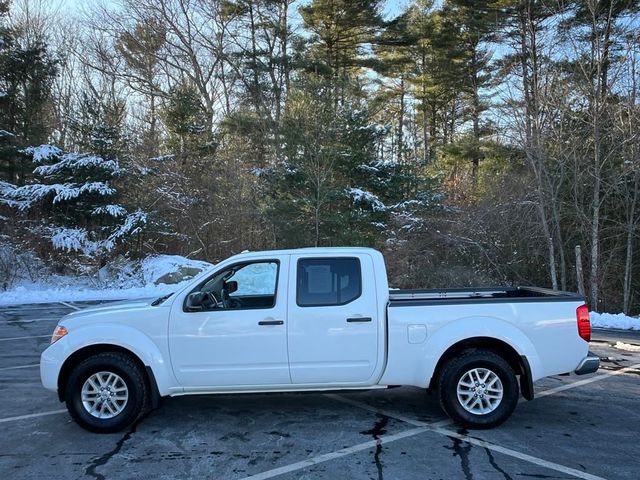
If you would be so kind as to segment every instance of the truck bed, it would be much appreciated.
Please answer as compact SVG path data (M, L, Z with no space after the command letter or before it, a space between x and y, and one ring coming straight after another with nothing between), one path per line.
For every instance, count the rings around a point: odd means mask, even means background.
M467 303L510 303L517 302L522 303L527 302L584 301L583 297L577 293L534 287L492 287L488 288L462 288L440 289L408 290L389 290L390 306L410 306L454 304Z

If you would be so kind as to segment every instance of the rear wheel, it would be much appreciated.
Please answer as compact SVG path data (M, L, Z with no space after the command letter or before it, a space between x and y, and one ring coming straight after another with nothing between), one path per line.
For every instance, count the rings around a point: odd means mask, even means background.
M504 422L512 413L517 405L518 397L518 383L515 373L509 364L500 356L490 351L480 350L471 350L463 352L459 357L449 360L444 366L438 384L438 390L440 402L443 409L454 421L466 427L481 429L492 428Z
M115 432L125 428L137 420L143 411L146 402L147 390L142 368L128 355L117 352L106 352L89 357L78 364L70 374L65 392L65 401L70 414L75 421L84 428L92 432L105 433Z

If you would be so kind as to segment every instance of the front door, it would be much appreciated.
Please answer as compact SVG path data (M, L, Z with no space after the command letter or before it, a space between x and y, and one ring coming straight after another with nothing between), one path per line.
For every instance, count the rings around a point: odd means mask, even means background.
M291 378L294 384L355 383L366 383L373 376L378 356L378 325L376 292L372 258L365 254L322 257L311 257L303 255L291 255L290 276L292 280L288 311L289 355Z
M272 258L248 261L223 267L187 294L195 294L199 301L196 306L190 304L187 298L177 299L172 308L169 329L169 344L174 374L183 387L211 387L290 384L290 380L287 354L286 313L289 257L285 254Z

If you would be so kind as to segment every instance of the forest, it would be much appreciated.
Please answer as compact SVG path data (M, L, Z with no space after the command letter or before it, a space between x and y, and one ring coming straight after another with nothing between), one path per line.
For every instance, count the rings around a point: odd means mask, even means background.
M384 252L394 287L533 285L582 292L593 310L640 314L640 1L634 0L205 0L120 0L85 2L57 0L0 0L0 290L9 288L20 270L36 276L44 270L90 276L103 266L162 252L215 262L240 251L311 246L372 246Z

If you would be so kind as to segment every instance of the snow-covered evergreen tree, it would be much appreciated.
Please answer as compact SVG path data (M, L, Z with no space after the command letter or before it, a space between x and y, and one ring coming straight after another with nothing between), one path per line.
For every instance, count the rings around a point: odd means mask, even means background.
M140 209L130 212L120 203L119 192L114 185L124 172L117 159L107 159L93 154L64 152L52 145L24 148L23 153L31 157L35 165L33 182L19 187L4 183L0 192L2 200L8 205L23 211L31 211L40 218L32 228L33 233L50 240L54 248L71 252L76 251L89 256L99 255L112 250L127 237L140 231L147 221L147 215Z
M31 233L50 242L54 248L68 252L76 252L89 257L103 257L131 236L141 232L147 222L147 214L140 209L128 209L122 203L122 186L128 185L126 171L122 165L120 155L124 150L119 120L119 105L105 105L87 99L84 103L84 117L73 123L77 126L74 132L85 151L79 152L65 152L53 145L43 145L21 149L20 153L31 160L33 179L24 185L13 185L7 182L0 185L0 202L28 214Z

